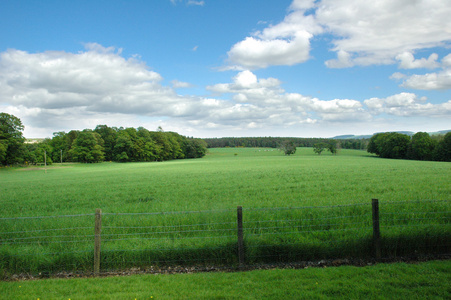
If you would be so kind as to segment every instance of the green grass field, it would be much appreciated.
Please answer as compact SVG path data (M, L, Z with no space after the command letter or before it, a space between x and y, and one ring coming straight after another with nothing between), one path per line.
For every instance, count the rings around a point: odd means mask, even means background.
M431 261L417 264L381 264L364 267L345 266L333 268L325 268L258 270L248 272L228 273L211 273L160 275L141 275L99 278L53 279L11 282L0 282L0 299L141 299L403 299L449 299L451 295L449 284L451 277L451 261Z
M325 154L318 156L309 148L299 148L295 156L285 156L273 149L233 148L211 149L207 157L200 159L172 161L160 163L132 163L70 164L60 167L56 164L44 172L43 168L0 169L2 217L40 216L93 213L96 207L111 213L230 209L240 205L244 207L275 207L348 204L370 202L373 197L383 201L418 200L448 200L451 193L451 164L438 162L387 160L374 157L363 151L343 150L336 156Z
M248 262L282 261L360 256L367 257L372 255L371 240L371 198L379 198L385 246L383 256L403 255L415 252L420 244L430 245L423 252L434 251L449 253L450 223L451 163L379 159L363 151L343 150L337 155L316 155L311 148L299 148L295 155L285 156L275 149L226 148L211 149L206 158L153 163L56 164L47 168L12 168L0 169L0 223L2 242L0 246L1 269L7 273L72 270L86 272L92 269L93 226L95 208L102 208L102 266L106 269L115 269L155 263L171 264L209 262L227 264L236 263L236 206L244 207L245 234Z

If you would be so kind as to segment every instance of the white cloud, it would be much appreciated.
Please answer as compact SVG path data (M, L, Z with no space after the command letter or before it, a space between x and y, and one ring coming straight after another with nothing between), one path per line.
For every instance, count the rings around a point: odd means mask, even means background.
M228 53L229 61L233 64L239 65L249 69L264 68L271 65L292 65L303 62L309 59L310 41L314 34L322 31L321 27L316 23L312 16L308 16L304 15L305 11L312 6L313 1L303 3L294 2L291 7L292 11L285 17L284 21L276 25L270 26L261 31L259 31L232 46Z
M390 79L398 80L402 79L406 77L406 75L399 72L397 72L393 73L390 77Z
M96 44L90 44L85 51L74 53L55 51L32 53L11 49L0 53L0 110L19 116L25 125L25 137L44 137L43 132L65 131L76 129L93 128L100 123L115 126L134 127L143 126L154 130L160 125L167 130L172 130L182 133L214 132L215 136L236 133L240 135L247 129L258 134L286 134L314 124L325 131L344 126L356 128L383 115L450 117L451 101L443 104L432 104L414 94L405 93L383 98L374 98L366 100L364 105L359 101L351 99L340 99L326 100L284 91L278 78L259 78L249 70L240 71L227 83L218 83L205 88L213 93L223 95L225 99L178 95L174 89L181 87L191 87L189 83L173 80L170 87L162 85L162 75L148 69L145 63L135 58L125 59L119 51ZM448 66L449 56L441 60L443 66Z
M318 22L337 38L333 42L334 46L333 50L337 52L342 51L353 54L355 64L359 65L382 64L393 63L393 59L400 54L420 49L435 47L451 41L451 7L447 0L418 0L414 1L408 0L393 1L389 0L370 1L360 0L322 0L318 5L315 15Z
M310 58L310 41L314 36L326 33L330 34L334 37L332 51L337 52L337 58L325 62L328 67L335 68L351 67L355 65L392 64L399 60L401 68L435 68L437 64L437 55L433 54L428 58L414 59L412 53L416 50L443 46L451 42L451 7L448 0L399 0L395 1L389 0L368 1L364 0L330 0L308 1L296 0L291 3L289 12L282 22L259 31L232 46L228 54L229 62L250 69L263 68L273 65L291 65L304 62Z
M219 84L207 87L211 91L219 93L232 93L236 95L232 98L237 102L242 103L251 104L260 109L264 109L270 116L277 116L277 118L268 118L274 123L276 119L280 124L284 119L287 123L300 124L307 122L312 123L320 120L327 121L349 121L362 120L370 116L363 110L360 102L356 100L340 99L336 99L328 101L310 97L295 93L286 93L280 86L281 82L275 78L259 79L250 71L243 71L233 78L233 83L227 84Z
M393 95L386 98L373 98L365 100L364 103L368 108L370 113L375 114L382 114L384 113L397 116L403 116L408 117L417 116L440 117L446 117L451 115L451 100L445 103L438 104L426 103L427 99L423 97L419 98L416 94L410 93L401 93L399 94Z
M339 50L337 54L337 59L335 59L329 60L325 62L326 66L330 68L343 68L350 67L354 66L354 62L352 61L350 53L347 52L343 50Z
M420 75L416 74L408 76L400 73L396 73L392 75L392 78L397 79L404 79L401 85L403 87L422 90L442 90L451 89L451 54L449 54L441 60L441 68L443 69L438 72L428 73ZM434 55L433 59L434 61L437 59ZM437 67L440 66L437 62ZM396 77L393 76L396 74ZM412 62L415 63L415 61Z
M248 37L244 40L234 45L228 53L230 61L234 63L249 69L264 68L273 65L292 65L306 61L309 57L310 41L311 35L307 33L297 35L297 37L289 40L283 39L278 39L266 40L252 37Z
M437 62L438 56L436 53L431 54L428 58L415 59L412 53L408 52L404 52L396 56L396 60L400 61L399 67L402 69L407 69L424 68L433 69L439 67L440 64Z
M176 80L172 80L171 82L172 86L174 89L183 88L188 88L193 87L193 85L189 83Z

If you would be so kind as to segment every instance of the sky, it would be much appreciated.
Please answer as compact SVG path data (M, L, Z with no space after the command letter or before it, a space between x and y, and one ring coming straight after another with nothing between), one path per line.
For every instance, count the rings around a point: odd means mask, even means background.
M20 118L25 128L23 133L26 138L51 138L54 132L93 129L99 124L114 127L143 127L154 131L160 126L165 130L197 138L282 136L287 137L331 137L348 134L361 135L387 131L421 131L432 132L451 129L451 6L449 0L219 0L1 0L0 5L0 110Z

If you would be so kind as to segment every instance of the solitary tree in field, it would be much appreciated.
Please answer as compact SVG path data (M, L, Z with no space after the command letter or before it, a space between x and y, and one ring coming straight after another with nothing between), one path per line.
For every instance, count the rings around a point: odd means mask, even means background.
M285 155L290 155L295 153L296 151L296 147L293 141L288 140L284 140L280 145L279 149L285 153Z
M325 149L327 145L323 143L318 143L316 144L315 144L313 149L316 154L321 155L321 154Z

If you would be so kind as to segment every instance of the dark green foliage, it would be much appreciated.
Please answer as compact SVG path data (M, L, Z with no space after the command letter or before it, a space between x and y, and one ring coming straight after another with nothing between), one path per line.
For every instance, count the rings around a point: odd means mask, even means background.
M410 137L406 135L394 132L385 133L379 133L373 136L370 140L368 147L368 152L376 154L383 158L391 158L400 159L407 158L407 152L408 146L410 142Z
M8 165L16 163L21 163L23 160L23 155L25 150L23 146L25 140L22 134L24 127L20 119L12 115L2 112L0 115L0 165Z
M443 137L436 137L432 138L428 133L422 132L417 133L410 138L408 135L394 132L387 132L373 135L369 142L367 152L375 154L383 158L407 159L422 160L451 161L451 133L449 132Z
M201 139L196 139L190 138L192 139L185 139L183 142L182 148L183 148L185 154L185 158L199 158L205 156L205 155L207 151L207 146L206 142Z
M316 143L313 149L316 154L321 155L321 153L325 150L326 144L324 143L318 143L317 145Z
M428 133L424 132L419 132L412 136L412 137L407 156L411 159L418 160L432 160L432 155L434 150L436 146L436 142L432 139Z
M401 159L406 158L407 154L407 149L410 142L410 137L404 134L396 133L397 132L392 132L385 135L381 141L379 146L380 156L384 158L390 158Z
M109 127L106 125L99 125L93 130L96 132L100 135L104 142L104 150L105 160L108 161L112 161L114 156L114 149L116 141L118 135L118 131L117 128L113 128Z
M338 146L343 149L359 149L361 150L366 149L368 143L368 139L350 139L340 140L320 138L307 138L285 137L244 137L240 138L232 137L225 137L223 138L207 138L203 140L208 144L208 148L240 147L255 147L276 148L284 141L292 141L296 147L314 147L314 145L320 143L333 144L337 147Z
M47 165L52 164L53 160L50 154L52 153L53 149L50 143L51 139L47 139L40 143L29 143L25 144L25 149L23 157L25 164L29 164L33 165L38 164L42 164L46 163Z
M287 140L284 141L283 140L279 147L281 151L283 151L285 155L290 155L295 153L296 151L296 146L293 141Z
M70 152L71 156L74 160L79 162L90 163L103 161L104 157L103 150L103 141L99 134L90 130L84 130L78 134L77 138L73 142Z
M109 127L106 125L99 125L93 130L86 129L82 131L56 132L51 140L44 141L50 147L47 151L53 161L76 162L84 162L88 163L104 161L129 162L138 162L161 161L186 158L199 158L205 156L207 149L207 145L203 140L184 137L174 132L164 132L161 128L155 132L150 131L142 127L136 128L123 128ZM34 146L30 146L30 150L27 155L28 161L35 163L39 161L33 155L35 150Z
M434 160L441 161L446 161L450 162L451 160L451 132L448 132L444 137L443 139L439 141L437 146L434 151L433 156Z
M327 143L319 143L314 145L314 149L313 149L316 154L321 155L322 152L327 149L327 150L333 154L336 154L337 152L336 142L332 140L333 141L331 141Z

